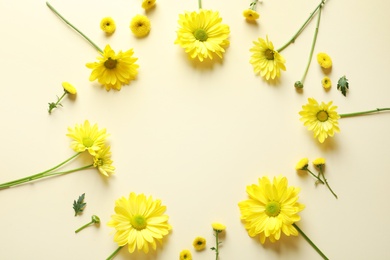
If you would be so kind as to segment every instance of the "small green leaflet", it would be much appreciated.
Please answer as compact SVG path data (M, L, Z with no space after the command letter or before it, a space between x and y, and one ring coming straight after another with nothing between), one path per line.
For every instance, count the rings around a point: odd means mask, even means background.
M346 93L349 88L348 78L347 80L346 76L341 77L338 81L337 85L337 89L341 91L344 96L346 96Z
M86 203L84 203L85 193L83 193L80 197L79 195L78 201L74 200L73 204L73 208L75 212L75 216L77 216L77 215L82 213L86 205Z

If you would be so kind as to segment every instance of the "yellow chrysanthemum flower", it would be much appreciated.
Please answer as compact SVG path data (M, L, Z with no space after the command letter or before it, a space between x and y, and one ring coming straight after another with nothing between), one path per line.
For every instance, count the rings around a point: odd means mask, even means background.
M259 19L260 16L259 13L251 9L247 9L243 11L243 15L246 19L248 21L254 21L258 19Z
M106 128L99 130L97 123L91 126L88 120L85 120L84 124L80 125L76 124L75 128L68 127L68 134L65 134L74 140L71 144L71 148L77 152L82 152L86 150L92 155L95 156L100 149L102 148L105 143L106 138L110 135L106 133Z
M305 206L297 202L300 189L296 187L288 186L287 177L279 176L273 178L273 183L271 183L268 177L259 178L258 185L254 184L247 186L246 190L249 196L248 200L242 201L238 204L241 212L241 218L245 223L245 228L247 229L249 236L254 237L258 235L262 244L264 244L267 237L272 242L279 240L282 232L288 236L292 235L297 236L298 232L293 224L301 219L297 213L303 210Z
M133 57L133 48L125 52L119 51L118 55L111 49L110 45L106 45L103 53L99 53L103 56L96 58L100 61L91 63L87 63L86 66L92 70L89 80L93 81L97 79L100 84L104 85L107 91L113 89L120 90L122 86L130 83L130 81L135 79L138 73L139 66L136 64L137 58Z
M180 253L180 260L192 260L192 255L190 251L186 249L184 251L183 249Z
M322 102L320 105L314 98L308 98L308 104L302 106L303 111L298 112L301 116L300 120L304 122L304 124L309 130L313 130L314 134L314 138L318 138L319 143L323 143L328 136L332 137L335 132L340 132L338 121L340 117L336 110L338 106L332 106L332 102L326 103Z
M156 242L162 243L163 237L167 235L171 229L171 227L168 223L168 216L164 214L166 207L161 205L161 200L154 200L151 196L147 197L143 194L138 195L132 192L128 197L122 197L115 201L115 213L117 214L111 216L111 220L108 222L108 226L115 228L116 232L114 236L114 241L120 246L124 246L127 244L129 253L133 253L136 249L141 250L145 253L148 253L150 248L156 251Z
M142 4L142 8L146 10L148 10L154 7L156 3L156 0L143 0Z
M104 175L108 177L109 175L114 174L115 168L112 164L113 162L111 159L111 155L110 146L103 146L96 154L93 159L94 161L93 165L98 168L99 172Z
M116 29L116 25L114 20L110 17L105 17L101 20L100 25L100 27L105 33L110 34L114 33Z
M332 61L329 55L325 53L318 53L317 56L317 60L319 64L322 68L327 69L331 67L332 65Z
M328 89L331 88L332 84L331 79L329 77L325 76L322 80L321 82L324 89Z
M190 57L192 59L198 58L201 62L206 59L213 59L214 54L222 59L225 48L230 44L228 39L230 32L229 26L221 23L222 19L219 15L219 12L210 10L204 10L202 9L197 12L187 12L179 15L179 28L177 32L177 38L174 43L180 45Z
M206 245L206 239L203 237L196 237L193 242L193 248L194 246L195 250L200 251L205 249Z
M75 95L77 92L76 88L71 84L68 82L62 82L62 85L64 89L64 91L70 94Z
M303 158L296 164L295 169L298 170L302 170L307 168L309 160L307 159L309 158Z
M151 29L151 25L150 21L147 16L143 15L137 15L131 20L130 27L130 28L133 33L136 37L144 37L149 34L149 33Z
M250 62L253 66L255 73L260 75L267 80L271 79L280 78L280 70L286 70L285 63L286 62L283 56L276 50L275 50L272 42L268 40L268 35L265 40L261 38L258 39L258 41L254 41L254 46L249 50L253 53L251 57Z
M313 165L317 167L321 165L325 165L325 158L319 157L321 158L315 158L317 159L313 160Z
M213 222L215 223L212 223L212 227L214 231L222 232L223 231L226 229L226 226L221 223L217 222Z

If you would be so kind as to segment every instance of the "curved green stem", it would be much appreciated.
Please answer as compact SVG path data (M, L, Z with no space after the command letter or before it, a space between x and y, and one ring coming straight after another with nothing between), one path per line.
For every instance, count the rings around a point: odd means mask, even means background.
M60 101L64 98L67 93L65 90L63 94L60 98L59 97L56 103L52 102L53 103L49 103L49 107L48 112L51 113L51 111L59 105Z
M91 40L83 33L68 21L52 6L47 2L46 1L46 5L60 18L67 24L76 31L85 39L99 52L102 53L104 52Z
M110 260L114 258L114 257L120 250L120 248L121 250L123 246L119 246L106 260Z
M341 118L357 116L367 114L383 111L389 111L390 109L390 108L378 108L374 110L373 110L358 112L342 114L339 114L339 115Z
M8 182L0 184L0 189L8 188L13 186L17 185L31 181L42 178L52 175L53 174L49 174L49 173L65 164L70 161L82 153L80 152L77 153L61 163L45 171L29 176L23 178Z
M317 179L317 181L318 181L322 184L324 184L324 182L310 170L308 169L306 169L313 177Z
M292 224L297 230L305 239L320 255L323 259L328 260L328 259L322 251L317 247L303 231L294 223Z
M310 15L309 17L304 23L301 27L296 33L288 42L278 49L276 50L279 52L281 52L283 50L296 40L300 34L311 20L312 18L319 9L320 8L325 4L325 0L322 0L321 2L314 10Z
M337 199L338 199L337 195L336 195L329 185L326 178L325 177L323 171L323 167L321 164L319 167L320 176L321 175L326 185L331 192L335 197Z

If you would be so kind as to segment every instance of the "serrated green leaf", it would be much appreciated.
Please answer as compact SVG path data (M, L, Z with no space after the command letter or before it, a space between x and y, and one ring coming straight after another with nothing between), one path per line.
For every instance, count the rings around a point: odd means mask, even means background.
M348 78L347 80L346 76L343 76L338 80L337 89L341 91L344 96L346 96L346 93L349 88Z
M80 195L77 201L75 199L73 203L73 208L75 212L75 216L77 216L77 215L82 213L86 205L86 203L84 203L85 195L85 193L81 194L83 195Z

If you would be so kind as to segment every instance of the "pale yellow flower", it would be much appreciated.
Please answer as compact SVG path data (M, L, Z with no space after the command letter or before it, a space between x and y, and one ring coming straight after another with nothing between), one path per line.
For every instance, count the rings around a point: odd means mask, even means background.
M62 87L63 85L64 91L65 91L70 94L75 95L77 92L76 88L71 84L68 82L62 82Z
M114 33L116 29L116 25L114 20L110 17L105 17L101 20L100 25L100 27L105 33L110 34Z
M193 248L194 246L195 250L200 251L205 249L206 245L206 239L203 237L196 237L193 242Z
M292 235L297 236L298 232L293 225L296 222L300 220L299 212L303 210L305 206L297 202L300 189L296 187L288 186L288 182L286 177L279 176L273 178L273 183L266 177L259 178L258 183L247 186L248 200L242 201L238 204L241 214L241 218L245 223L245 228L247 229L249 236L254 237L258 235L262 244L264 244L267 237L272 242L279 240L282 232L283 233L288 236Z
M254 21L258 19L259 19L260 16L259 13L251 9L247 9L243 11L243 15L246 19L246 20L250 21Z
M228 39L230 32L229 26L221 23L222 19L217 11L200 9L199 12L187 12L179 15L179 28L177 31L177 38L174 43L180 45L188 54L191 59L199 59L201 62L206 59L213 59L214 54L215 55L222 59L225 48L230 44Z
M142 3L142 8L146 10L148 10L154 7L156 3L156 0L143 0Z
M332 106L332 102L326 103L322 102L320 105L314 98L308 98L308 104L302 106L302 110L298 113L301 115L300 119L308 129L313 131L314 138L317 138L320 143L323 143L328 136L332 137L336 132L340 132L338 121L340 117L336 110L338 106Z
M306 168L307 168L308 164L308 160L309 162L308 158L303 158L296 164L295 169L298 170L302 170Z
M149 33L151 29L151 25L150 21L147 16L143 15L136 15L136 17L135 15L131 21L130 26L130 28L131 30L136 37L144 37L149 34Z
M71 142L71 147L74 151L78 152L82 152L86 150L92 155L95 156L100 149L102 148L105 143L106 138L110 135L106 133L106 129L99 129L97 124L95 124L92 127L87 119L84 123L85 124L81 125L76 124L75 128L68 127L68 132L67 136L75 140Z
M99 53L103 56L98 57L98 62L88 63L85 65L92 70L89 80L93 81L97 79L100 84L104 85L107 91L113 89L120 90L122 86L130 83L130 81L135 79L138 73L139 66L136 64L137 58L133 57L133 48L125 52L119 51L118 55L111 49L110 45L106 45L103 53Z
M250 62L253 66L255 74L258 74L267 80L271 79L280 78L280 70L286 70L285 63L286 62L284 58L274 47L272 42L268 40L268 35L266 39L258 38L258 41L254 41L254 46L249 50L253 53L250 59Z
M324 89L328 89L331 88L332 84L331 79L329 77L325 76L322 80L321 82Z
M190 251L186 249L184 251L183 249L180 253L180 258L178 259L183 260L192 260L192 255Z
M93 159L94 161L93 165L98 168L99 172L103 175L107 176L107 177L112 174L114 174L115 168L112 164L113 162L111 159L111 155L110 146L103 146L96 154Z
M327 69L331 67L332 67L332 61L329 55L325 53L318 53L317 56L317 60L319 64L322 68Z
M138 195L132 192L128 197L122 197L116 200L115 205L115 215L111 215L111 219L108 223L108 226L115 228L116 232L114 236L114 240L119 246L123 246L127 245L128 251L132 254L136 248L139 252L141 249L144 253L148 253L150 248L156 251L157 244L156 242L162 243L163 238L168 234L172 227L168 223L169 216L163 214L167 208L161 205L161 199L154 200L151 196L147 197L143 194Z

